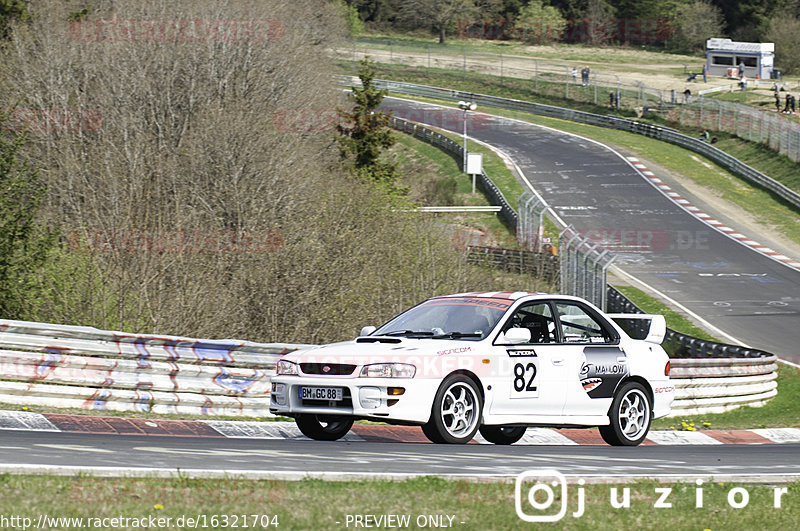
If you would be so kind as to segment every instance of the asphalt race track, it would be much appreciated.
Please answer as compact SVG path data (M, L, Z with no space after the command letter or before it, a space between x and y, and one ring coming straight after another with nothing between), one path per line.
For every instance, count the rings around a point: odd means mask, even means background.
M800 362L796 328L800 320L800 271L780 263L738 242L688 213L657 189L623 157L606 147L584 138L501 117L471 114L468 124L468 136L492 145L511 157L537 192L550 204L561 219L583 233L606 235L618 243L616 266L683 305L743 344L771 352L796 363ZM395 116L451 129L458 134L461 130L460 111L451 109L447 121L429 105L388 97L384 105L392 109ZM506 198L514 205L517 198Z
M105 476L131 476L135 475L174 476L178 469L188 476L299 479L305 477L334 479L397 478L432 475L456 478L511 479L525 470L554 469L574 479L623 479L649 477L689 481L713 476L718 480L781 482L800 476L799 444L688 446L642 446L630 448L603 446L546 446L436 445L420 443L336 442L212 438L204 437L167 437L3 431L0 448L0 468L4 472L42 472L73 475L79 471Z

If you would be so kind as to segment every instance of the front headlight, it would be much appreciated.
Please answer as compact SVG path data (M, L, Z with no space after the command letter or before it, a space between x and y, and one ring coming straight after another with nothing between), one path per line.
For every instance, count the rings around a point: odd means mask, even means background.
M416 372L416 368L414 365L398 363L383 363L379 364L373 364L364 366L359 377L399 378L413 378Z
M298 367L296 363L286 360L278 360L276 367L276 375L298 375Z

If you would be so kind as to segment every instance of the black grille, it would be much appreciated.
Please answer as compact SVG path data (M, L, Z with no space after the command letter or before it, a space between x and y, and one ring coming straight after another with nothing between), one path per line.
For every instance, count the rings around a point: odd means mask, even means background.
M319 363L301 363L300 365L301 371L305 374L337 376L351 375L355 371L356 365L347 364Z

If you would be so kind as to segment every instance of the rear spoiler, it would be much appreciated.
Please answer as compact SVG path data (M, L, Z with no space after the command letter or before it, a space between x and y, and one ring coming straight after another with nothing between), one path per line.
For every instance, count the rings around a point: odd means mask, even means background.
M628 333L633 339L640 339L650 343L661 344L665 338L666 330L666 323L663 315L651 314L607 314L608 317L612 319ZM627 324L620 321L628 321Z

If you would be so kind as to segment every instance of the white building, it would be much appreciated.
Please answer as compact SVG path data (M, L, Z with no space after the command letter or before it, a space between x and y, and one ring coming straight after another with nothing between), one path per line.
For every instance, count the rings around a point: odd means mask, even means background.
M709 75L716 75L730 77L739 77L740 64L744 64L744 75L749 78L755 78L768 79L772 77L774 58L774 43L762 43L734 42L729 39L713 38L706 42L707 70Z

